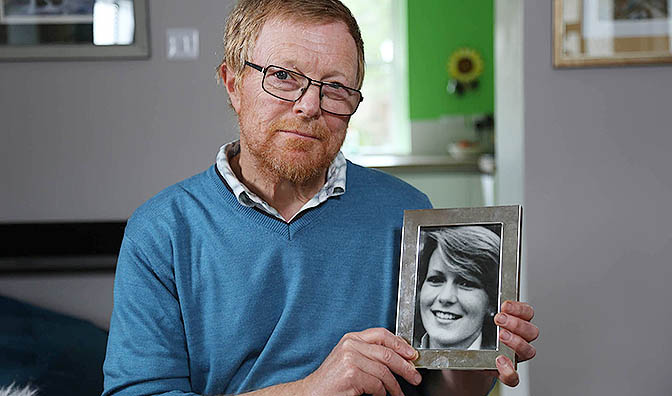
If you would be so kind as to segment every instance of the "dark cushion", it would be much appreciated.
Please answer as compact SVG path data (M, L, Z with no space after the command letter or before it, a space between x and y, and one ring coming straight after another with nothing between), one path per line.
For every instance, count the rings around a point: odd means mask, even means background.
M97 395L103 392L102 366L106 349L107 333L89 322L34 306L9 298L0 296L0 386L14 383L20 386L31 384L40 390L39 395Z

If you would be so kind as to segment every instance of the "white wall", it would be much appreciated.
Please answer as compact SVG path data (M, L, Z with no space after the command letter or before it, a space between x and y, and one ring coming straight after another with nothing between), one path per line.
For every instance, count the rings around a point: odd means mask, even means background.
M526 224L527 212L523 193L525 164L524 147L524 113L525 109L523 52L524 48L523 16L524 12L524 0L495 0L495 98L497 182L496 201L498 205L523 205L523 239L521 264L520 297L521 301L528 301L529 297L527 292L528 284L527 237L528 232ZM535 362L526 362L518 365L520 380L518 387L512 388L499 386L501 396L530 396L529 366Z
M0 182L4 187L0 193L0 221L126 219L137 206L162 189L213 164L218 146L237 136L237 123L227 107L225 88L216 85L215 70L222 52L221 40L224 23L233 2L213 0L193 2L174 0L152 0L149 5L152 59L127 61L51 62L0 63L0 137ZM165 29L189 26L200 30L200 58L196 61L167 61L165 54Z
M221 40L224 23L233 2L216 0L190 2L175 0L151 0L149 9L152 55L149 60L125 61L0 63L0 221L126 219L136 207L160 190L213 164L218 146L237 137L237 123L227 104L225 89L215 84L215 70L222 52ZM112 306L113 272L78 274L0 275L0 293L90 320L102 327L108 327ZM200 57L197 61L168 62L165 55L165 29L180 27L198 28L200 32Z
M672 350L671 288L672 268L670 253L672 246L672 180L670 104L672 97L672 66L573 69L553 69L551 65L551 1L524 1L524 159L524 181L529 298L536 308L536 321L542 329L537 356L530 366L531 395L669 395L672 388L669 360Z
M113 274L109 272L88 272L76 274L62 274L4 275L0 276L0 295L7 296L58 312L87 320L104 329L108 329L113 303Z

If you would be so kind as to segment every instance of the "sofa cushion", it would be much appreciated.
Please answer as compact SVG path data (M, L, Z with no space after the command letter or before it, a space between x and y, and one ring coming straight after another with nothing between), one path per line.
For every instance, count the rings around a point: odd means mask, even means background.
M102 365L104 360L107 336L105 331L86 321L38 307L6 297L0 296L0 387L14 383L20 386L31 384L40 389L40 395L93 395L102 393L103 387Z

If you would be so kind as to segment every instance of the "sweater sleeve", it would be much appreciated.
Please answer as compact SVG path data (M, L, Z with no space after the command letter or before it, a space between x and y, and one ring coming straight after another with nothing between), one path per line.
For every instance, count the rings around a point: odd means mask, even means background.
M128 237L128 231L122 243L118 261L114 289L114 306L111 320L106 357L103 369L105 378L103 395L197 395L191 391L189 359L181 312L172 271L168 270L172 263L166 263L166 255L156 254L161 250L161 246L150 249L143 249ZM166 244L170 252L170 244Z

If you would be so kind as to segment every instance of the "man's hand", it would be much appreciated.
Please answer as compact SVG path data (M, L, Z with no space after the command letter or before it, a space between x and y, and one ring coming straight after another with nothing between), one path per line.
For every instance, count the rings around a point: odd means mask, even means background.
M516 354L518 362L522 362L533 358L536 354L536 350L530 343L539 337L539 328L530 322L534 316L534 310L529 304L521 302L506 301L501 305L501 310L495 317L495 323L500 326L499 337L500 341L514 350ZM503 356L499 356L496 361L497 369L497 377L503 383L509 386L514 386L518 385L519 381L518 373L513 369L513 364L509 358Z
M496 361L497 370L470 371L452 370L430 370L425 374L423 384L427 395L443 395L448 394L471 395L484 395L492 384L492 378L496 377L504 384L513 387L518 385L519 379L518 373L514 370L512 362L507 357L499 356ZM537 350L529 344L539 336L539 329L529 321L534 317L534 310L528 303L506 301L502 304L501 311L495 317L495 323L500 326L499 337L501 342L512 348L516 354L518 362L529 360L535 356Z
M410 383L416 385L420 383L421 377L412 362L417 356L416 351L405 341L383 328L375 328L359 332L345 334L319 368L313 373L301 381L304 390L306 395L327 395L358 396L364 394L370 394L376 396L384 396L388 393L393 396L403 396L402 391L393 373L397 374Z
M302 380L287 384L283 384L252 393L249 395L295 395L299 394L308 396L321 395L356 396L366 394L385 396L387 391L393 396L403 396L400 386L392 374L396 373L413 385L418 385L422 378L412 363L417 357L417 352L402 339L382 327L345 335L317 370ZM498 370L471 371L449 370L430 370L425 374L424 389L427 395L457 394L462 395L483 395L490 387L494 376L507 386L516 386L520 379L510 360L501 355L496 362ZM501 311L495 317L495 323L500 326L499 339L514 350L519 362L529 360L535 356L537 350L529 344L539 336L539 329L529 321L534 317L534 310L528 303L506 301L502 304Z

